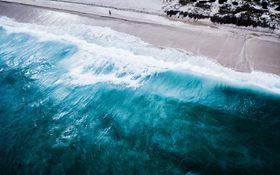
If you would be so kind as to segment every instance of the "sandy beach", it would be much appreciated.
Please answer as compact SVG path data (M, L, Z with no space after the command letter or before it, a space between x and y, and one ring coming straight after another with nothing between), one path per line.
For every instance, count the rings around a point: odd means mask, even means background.
M216 25L211 24L207 25L193 22L179 22L168 19L163 15L135 11L112 9L106 7L98 7L79 4L56 2L43 2L28 0L23 2L15 0L8 0L15 3L0 2L0 15L15 19L20 22L44 24L55 24L62 25L66 23L70 23L91 25L107 27L117 31L133 35L139 37L144 41L157 47L166 48L176 48L198 56L204 56L232 69L243 72L260 71L280 75L280 40L279 35L272 33L268 33ZM108 11L110 9L112 12L112 16L109 16Z
M255 29L213 24L206 20L198 21L168 18L161 9L157 12L158 3L149 8L150 2L161 3L161 0L142 0L138 7L137 0L7 0L0 1L0 175L45 174L81 175L85 174L110 175L142 174L155 175L193 175L280 174L280 117L280 44L279 31L271 31L259 28ZM229 4L237 1L228 0ZM86 4L92 2L100 4Z

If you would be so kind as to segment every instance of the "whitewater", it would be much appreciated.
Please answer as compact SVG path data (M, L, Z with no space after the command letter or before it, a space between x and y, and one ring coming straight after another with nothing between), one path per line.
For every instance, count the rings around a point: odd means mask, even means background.
M199 56L172 48L157 48L143 41L139 38L104 27L91 26L82 24L44 25L18 22L6 17L0 17L0 151L0 172L7 174L177 174L250 174L271 172L276 174L280 172L279 163L280 131L279 127L280 101L280 76L256 71L250 73L238 72L222 66L210 58Z

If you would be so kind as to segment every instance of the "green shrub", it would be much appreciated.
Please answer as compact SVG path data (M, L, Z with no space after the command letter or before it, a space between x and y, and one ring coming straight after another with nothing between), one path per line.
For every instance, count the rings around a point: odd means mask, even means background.
M179 0L179 3L182 5L186 5L191 1L189 0Z

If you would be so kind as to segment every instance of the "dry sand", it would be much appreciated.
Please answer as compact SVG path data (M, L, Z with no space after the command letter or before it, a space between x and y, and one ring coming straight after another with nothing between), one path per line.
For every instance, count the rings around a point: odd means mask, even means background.
M20 4L0 2L0 15L9 17L21 22L29 22L43 24L49 24L80 23L91 25L110 27L114 30L130 34L139 37L144 41L156 46L165 48L168 47L181 49L196 55L205 56L218 62L223 65L238 71L244 71L249 72L254 70L277 74L280 75L280 39L278 35L254 31L235 28L209 25L209 26L188 23L184 24L167 20L153 15L149 16L139 17L139 14L135 14L136 17L128 16L130 12L113 11L113 16L106 15L102 9L96 10L92 12L90 11L92 7L79 7L79 8L68 6L55 6L55 4L50 4L46 5L42 4L24 5Z

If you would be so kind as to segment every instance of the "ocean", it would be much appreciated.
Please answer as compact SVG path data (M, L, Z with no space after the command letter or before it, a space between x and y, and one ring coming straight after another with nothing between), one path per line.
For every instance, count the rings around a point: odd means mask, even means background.
M251 73L237 72L222 66L210 59L193 55L176 49L163 49L154 47L136 37L115 31L108 28L78 24L56 25L44 25L21 23L9 18L0 17L0 175L61 174L188 174L280 174L280 76L255 71Z

